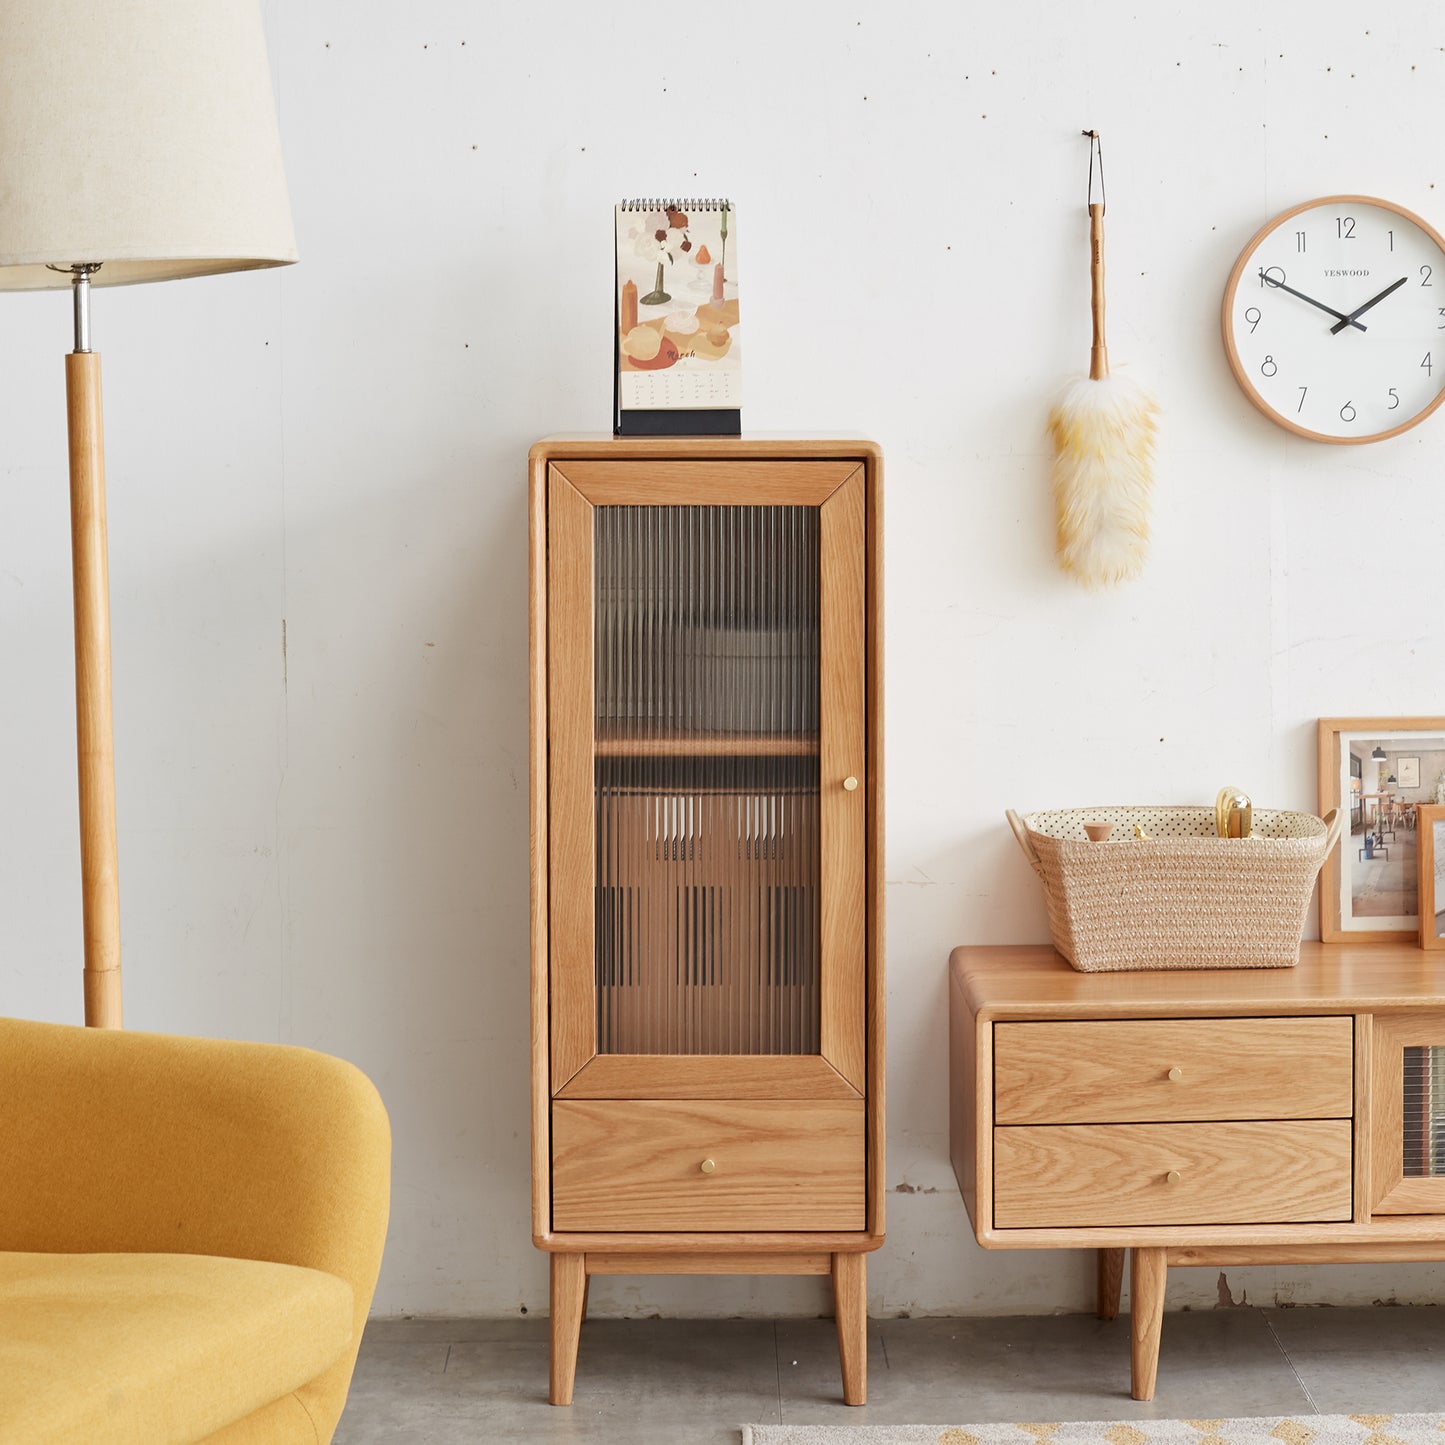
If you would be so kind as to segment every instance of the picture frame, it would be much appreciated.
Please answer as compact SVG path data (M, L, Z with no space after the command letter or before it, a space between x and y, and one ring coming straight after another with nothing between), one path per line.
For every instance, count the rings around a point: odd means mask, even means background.
M1423 806L1433 805L1435 780L1445 772L1445 716L1320 718L1318 725L1318 804L1321 815L1333 808L1347 809L1348 822L1335 849L1325 861L1319 876L1320 936L1326 942L1418 942L1422 935L1419 884L1419 815ZM1401 771L1402 760L1413 764L1413 770ZM1414 785L1403 784L1402 777L1414 775Z
M1420 787L1420 761L1418 757L1410 757L1402 756L1397 759L1397 774L1399 786L1403 789Z
M1445 804L1422 804L1417 807L1419 943L1422 949L1445 951Z

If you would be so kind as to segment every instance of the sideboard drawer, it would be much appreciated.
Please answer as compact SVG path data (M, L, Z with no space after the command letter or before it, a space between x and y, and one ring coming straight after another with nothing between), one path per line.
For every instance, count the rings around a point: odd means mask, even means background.
M994 1025L995 1123L1002 1125L1224 1120L1339 1119L1353 1114L1353 1021L1350 1016L1209 1019L1068 1021L1001 1023Z
M1074 1125L994 1129L994 1223L1001 1228L1270 1223L1345 1221L1352 1217L1352 1127L1349 1119L1183 1124Z
M862 1099L780 1101L603 1100L556 1100L552 1108L553 1226L556 1230L599 1231L862 1230L865 1226L864 1107Z

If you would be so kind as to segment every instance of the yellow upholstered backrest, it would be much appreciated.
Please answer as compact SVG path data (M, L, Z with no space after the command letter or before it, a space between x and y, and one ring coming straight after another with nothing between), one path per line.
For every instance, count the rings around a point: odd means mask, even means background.
M341 1412L380 1265L389 1210L390 1131L382 1101L364 1074L338 1059L296 1048L0 1020L0 1249L39 1252L129 1252L206 1254L302 1265L339 1275L352 1285L356 1304L354 1349L336 1366L300 1394L326 1440Z

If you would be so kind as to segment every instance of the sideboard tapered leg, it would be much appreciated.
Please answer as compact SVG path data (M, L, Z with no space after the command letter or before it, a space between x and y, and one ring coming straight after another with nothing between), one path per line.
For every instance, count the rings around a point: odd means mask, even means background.
M1131 1303L1131 1392L1134 1399L1143 1401L1152 1400L1155 1392L1167 1274L1167 1251L1163 1248L1136 1248L1131 1249L1130 1283Z
M1097 1254L1097 1294L1096 1309L1098 1319L1107 1321L1116 1318L1119 1312L1122 1280L1126 1253L1124 1249L1098 1249Z

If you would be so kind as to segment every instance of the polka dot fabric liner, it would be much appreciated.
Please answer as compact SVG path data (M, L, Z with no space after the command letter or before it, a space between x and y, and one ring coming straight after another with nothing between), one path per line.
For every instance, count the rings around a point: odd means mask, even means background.
M1039 811L1026 815L1023 820L1028 829L1062 841L1088 842L1083 826L1087 823L1112 823L1117 831L1108 841L1137 842L1132 829L1137 823L1152 840L1217 837L1214 808L1197 807L1137 806L1107 806L1080 809ZM1258 837L1279 839L1325 837L1327 830L1325 822L1311 814L1294 811L1256 809L1253 815L1253 833Z

